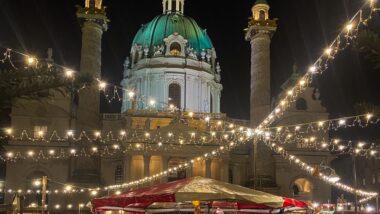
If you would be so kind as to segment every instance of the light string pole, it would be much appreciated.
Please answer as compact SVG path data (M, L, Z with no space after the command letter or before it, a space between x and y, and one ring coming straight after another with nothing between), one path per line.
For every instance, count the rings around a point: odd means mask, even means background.
M357 177L356 166L357 168L356 163L356 156L354 155L352 155L353 171L353 175L354 185L355 189L357 189ZM358 214L358 198L357 191L355 191L354 195L355 199L355 214Z

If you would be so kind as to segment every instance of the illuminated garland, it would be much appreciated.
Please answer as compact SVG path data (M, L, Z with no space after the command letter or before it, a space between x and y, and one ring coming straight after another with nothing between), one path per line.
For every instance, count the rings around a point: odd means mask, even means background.
M338 129L356 127L365 128L370 125L374 125L380 123L380 118L379 118L371 113L366 114L337 118L317 121L305 123L271 127L263 128L263 130L267 131L271 131L273 130L279 132L283 132L285 133L292 132L302 133L317 132L321 131L326 132L332 130L337 131Z

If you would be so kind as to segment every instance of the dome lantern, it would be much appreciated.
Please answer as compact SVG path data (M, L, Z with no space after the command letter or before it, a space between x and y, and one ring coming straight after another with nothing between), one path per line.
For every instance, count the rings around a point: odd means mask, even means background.
M173 13L180 14L184 14L184 1L186 0L163 0L163 14L168 14Z

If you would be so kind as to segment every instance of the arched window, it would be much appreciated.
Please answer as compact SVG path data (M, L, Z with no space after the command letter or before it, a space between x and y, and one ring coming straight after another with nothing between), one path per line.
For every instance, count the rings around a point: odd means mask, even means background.
M303 98L299 98L296 102L296 109L299 110L307 110L307 103L305 99Z
M295 180L293 184L292 185L292 191L293 195L306 195L311 194L312 190L312 183L308 180L304 178L300 178L296 180Z
M172 105L173 105L178 108L181 108L181 89L180 85L176 83L173 83L169 85L169 104Z
M124 178L123 167L121 164L118 164L115 169L115 184L119 184L123 183Z
M175 42L174 42L170 44L170 49L169 47L170 53L171 55L175 56L179 56L181 53L181 45L179 43Z
M266 20L266 14L264 10L260 10L259 15L259 20L263 21Z

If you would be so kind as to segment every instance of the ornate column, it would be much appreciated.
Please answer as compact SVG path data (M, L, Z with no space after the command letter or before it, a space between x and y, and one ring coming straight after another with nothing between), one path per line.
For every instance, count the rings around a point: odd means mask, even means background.
M270 50L271 38L277 28L276 20L269 19L269 6L265 0L257 0L252 9L252 15L248 24L248 28L245 39L251 43L251 77L250 116L251 126L254 127L260 124L268 115L271 111L271 100L270 65ZM272 153L265 145L259 144L258 146L258 142L253 142L251 146L250 163L251 163L250 172L250 177L256 178L260 175L268 175L274 177L273 169L274 169Z
M100 78L101 70L101 43L103 31L107 31L107 24L108 20L101 0L85 0L85 7L78 6L77 17L81 25L82 33L82 43L81 54L80 71L81 75L93 81L93 85L88 85L79 91L79 101L76 113L76 130L81 131L90 131L99 130L100 126L100 95L97 83L95 79ZM75 161L70 181L77 183L100 183L101 181L100 172L101 164L101 156L97 156L92 158L79 158Z
M206 170L205 177L207 178L211 178L211 160L209 159L204 162L206 163L205 166L206 164L205 168L206 166L205 172Z
M124 182L129 182L131 177L130 178L131 172L131 163L132 159L131 161L132 156L130 154L126 154L124 158L123 164L124 168Z
M186 168L186 177L188 178L193 176L193 169L192 164L188 164L190 165ZM189 162L190 162L191 158L186 161Z
M144 160L144 177L149 177L150 175L150 162L151 156L149 155L145 155L143 156Z
M228 182L229 180L229 158L223 158L222 161L222 167L221 165L222 170L221 181Z
M76 128L79 130L95 130L100 128L100 93L96 79L100 79L101 73L101 55L102 37L103 31L107 31L107 24L108 20L106 14L105 9L101 4L101 0L87 0L84 8L78 6L77 15L78 19L81 25L82 33L82 46L81 50L80 73L93 80L93 84L79 91L79 101L76 115L77 117L77 124Z

